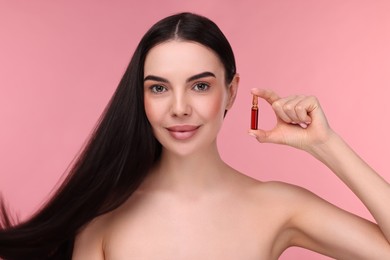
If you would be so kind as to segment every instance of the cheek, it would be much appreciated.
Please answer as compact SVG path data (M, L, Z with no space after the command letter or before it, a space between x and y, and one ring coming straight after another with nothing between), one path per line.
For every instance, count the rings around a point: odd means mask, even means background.
M213 119L214 118L218 118L223 119L224 110L224 103L225 105L224 99L220 96L216 95L206 100L202 100L201 104L199 104L199 113L205 118Z
M147 118L151 124L155 123L157 118L159 118L159 113L158 115L159 110L156 107L156 102L151 102L151 100L149 98L145 97L144 102L145 111Z

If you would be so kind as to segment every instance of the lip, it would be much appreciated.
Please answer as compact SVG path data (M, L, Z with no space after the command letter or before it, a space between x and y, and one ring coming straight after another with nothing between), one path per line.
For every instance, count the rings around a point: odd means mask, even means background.
M174 139L181 140L186 140L190 138L195 135L200 126L190 125L176 125L174 126L168 127L166 128L170 134Z

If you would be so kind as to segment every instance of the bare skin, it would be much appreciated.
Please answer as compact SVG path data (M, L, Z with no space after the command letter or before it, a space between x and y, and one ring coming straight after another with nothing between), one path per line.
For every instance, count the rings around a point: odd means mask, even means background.
M288 145L307 151L327 165L362 201L371 212L379 225L370 222L336 207L302 188L283 183L273 182L264 183L241 174L224 163L220 158L215 140L223 119L224 110L232 107L237 90L239 78L238 74L227 88L225 84L223 68L217 56L209 50L199 44L179 41L171 41L156 46L149 53L145 62L145 110L156 137L163 146L162 158L153 168L137 191L119 208L95 219L81 230L76 240L73 259L93 260L106 259L114 260L131 259L277 259L287 247L300 246L339 259L390 259L390 207L386 201L390 196L390 186L356 155L329 126L317 100L312 97L296 96L281 98L273 91L253 89L252 93L268 101L275 111L278 123L272 131L254 130L249 131L258 141ZM195 134L174 132L175 126L195 126ZM204 75L192 81L193 75Z

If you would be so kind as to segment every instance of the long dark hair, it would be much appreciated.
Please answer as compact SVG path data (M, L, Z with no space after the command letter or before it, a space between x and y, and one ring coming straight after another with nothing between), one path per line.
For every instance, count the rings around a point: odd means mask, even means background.
M0 197L0 257L11 260L18 259L71 259L74 240L80 228L96 217L111 211L115 209L125 202L140 185L150 169L160 157L162 149L161 145L155 138L145 113L143 94L144 60L149 50L160 43L174 39L197 42L207 47L216 53L224 66L226 82L231 82L236 72L235 60L230 44L215 23L204 17L189 13L180 13L163 19L150 28L141 40L113 96L100 119L87 144L71 169L67 177L53 197L34 215L26 221L13 226L3 201Z

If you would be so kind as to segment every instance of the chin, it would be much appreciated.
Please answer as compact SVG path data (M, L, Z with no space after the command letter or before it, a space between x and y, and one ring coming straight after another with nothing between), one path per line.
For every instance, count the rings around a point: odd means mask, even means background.
M188 147L182 147L178 146L173 148L171 145L167 147L164 147L163 149L163 153L180 157L188 157L197 153L198 151L199 153L199 149Z

